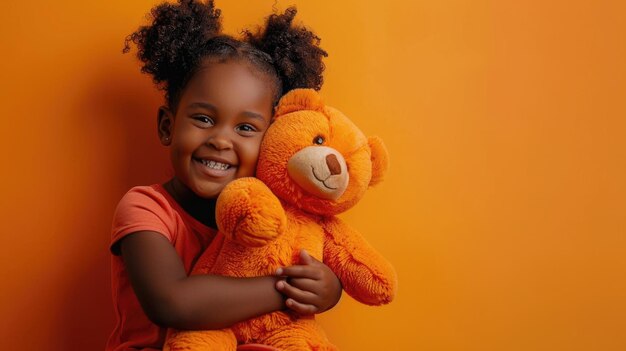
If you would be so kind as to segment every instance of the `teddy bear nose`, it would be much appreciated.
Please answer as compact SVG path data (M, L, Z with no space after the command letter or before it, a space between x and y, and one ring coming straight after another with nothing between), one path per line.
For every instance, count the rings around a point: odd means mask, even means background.
M326 156L326 163L331 173L331 175L334 175L341 174L341 166L337 158L334 154L330 154Z

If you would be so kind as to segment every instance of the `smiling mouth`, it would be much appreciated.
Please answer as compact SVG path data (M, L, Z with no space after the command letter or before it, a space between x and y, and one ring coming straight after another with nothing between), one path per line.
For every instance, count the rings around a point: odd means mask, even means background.
M210 160L207 160L194 158L194 160L202 164L208 168L216 170L226 170L232 167L230 166L232 165L228 164Z
M323 187L325 187L332 190L336 190L338 188L336 187L331 187L325 184L325 180L327 179L320 179L315 172L315 170L313 166L311 166L313 176L315 176L313 177L325 186Z

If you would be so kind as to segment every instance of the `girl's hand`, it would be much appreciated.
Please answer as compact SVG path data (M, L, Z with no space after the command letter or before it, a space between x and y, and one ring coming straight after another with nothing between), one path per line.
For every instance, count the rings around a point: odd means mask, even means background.
M309 315L323 312L333 307L339 300L342 293L342 289L340 281L331 269L323 263L308 254L305 250L301 250L300 254L301 264L277 269L276 275L286 277L286 279L279 280L276 284L276 288L287 297L285 303L288 308L302 315Z

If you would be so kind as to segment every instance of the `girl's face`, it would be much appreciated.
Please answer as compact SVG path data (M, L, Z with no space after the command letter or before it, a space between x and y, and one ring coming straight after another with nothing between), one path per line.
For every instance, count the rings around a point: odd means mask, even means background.
M161 110L159 117L159 132L162 144L170 146L171 157L176 179L198 196L204 198L216 198L227 183L237 178L254 175L262 137L269 125L273 110L272 88L268 79L261 74L253 71L246 63L234 61L218 63L208 61L204 63L187 84L180 99L175 115L165 109Z

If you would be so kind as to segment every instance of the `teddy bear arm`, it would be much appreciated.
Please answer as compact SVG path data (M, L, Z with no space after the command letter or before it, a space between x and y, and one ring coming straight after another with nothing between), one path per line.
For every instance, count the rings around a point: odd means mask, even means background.
M397 277L394 269L389 262L364 239L361 234L337 218L333 218L324 224L325 233L324 256L324 262L333 270L340 280L345 291L356 300L369 305L379 305L386 304L392 301L396 293L397 287Z
M240 243L246 246L257 247L265 245L276 238L285 231L286 217L285 212L279 200L264 183L257 179L249 177L236 179L228 184L221 192L216 205L216 220L218 228L226 238Z

